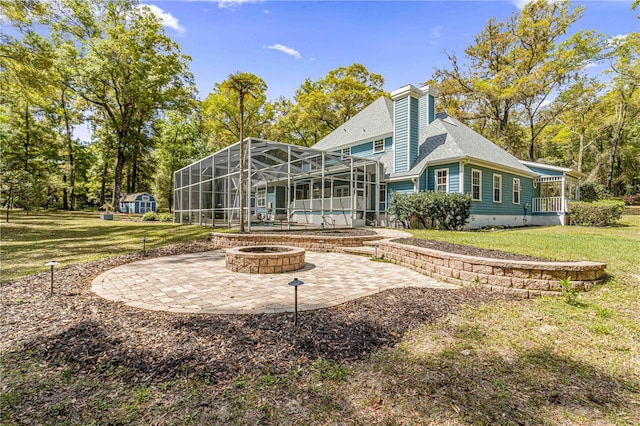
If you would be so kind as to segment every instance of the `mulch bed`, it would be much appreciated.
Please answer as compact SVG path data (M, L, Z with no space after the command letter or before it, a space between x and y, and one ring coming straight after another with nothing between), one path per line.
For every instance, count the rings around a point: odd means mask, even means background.
M497 250L479 248L477 247L457 244L440 241L419 239L415 238L403 238L394 240L394 242L446 252L471 256L508 260L537 261L550 261L548 259L526 255L510 253Z
M143 258L140 253L127 255L59 268L55 272L54 296L49 295L49 272L33 275L0 287L0 294L3 320L0 324L0 353L23 357L37 357L43 368L53 368L61 362L73 364L77 374L97 374L119 368L122 377L132 381L163 381L187 374L194 374L215 381L227 381L241 374L260 373L282 374L292 368L308 364L319 358L332 359L340 362L362 359L382 347L391 346L399 342L405 332L424 323L433 323L465 306L476 306L499 300L512 300L508 297L474 289L446 290L406 288L386 291L332 308L299 313L299 327L293 327L293 313L244 315L180 314L146 311L102 299L90 291L91 279L108 269ZM149 251L147 257L203 251L211 248L205 240Z

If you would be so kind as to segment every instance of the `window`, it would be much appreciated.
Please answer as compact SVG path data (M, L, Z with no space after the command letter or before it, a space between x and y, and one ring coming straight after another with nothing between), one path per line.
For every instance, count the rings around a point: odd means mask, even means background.
M342 154L346 155L350 155L351 153L351 148L349 147L345 148L342 149Z
M256 203L257 207L266 207L266 190L258 190L256 193Z
M494 174L493 177L493 201L496 203L501 203L501 192L502 180L502 176L498 174Z
M384 145L384 141L385 140L381 139L373 142L373 152L376 153L383 152L385 148Z
M350 195L349 186L345 185L346 186L335 186L334 189L335 197L347 197Z
M520 183L520 179L514 177L513 182L513 203L516 204L520 204L520 194L521 190Z
M479 170L472 170L472 200L477 201L481 201L482 199L481 195L482 193L481 182L482 184L482 172Z
M440 169L435 171L436 177L436 192L442 192L447 193L448 191L448 169Z
M386 185L385 183L381 183L379 187L379 196L380 204L384 206L383 209L386 209L387 195L387 190Z

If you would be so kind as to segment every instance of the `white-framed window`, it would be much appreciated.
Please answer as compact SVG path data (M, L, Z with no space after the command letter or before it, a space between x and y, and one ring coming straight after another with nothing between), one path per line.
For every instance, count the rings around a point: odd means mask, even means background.
M385 148L384 143L384 139L380 139L373 142L373 153L376 153L383 152Z
M384 205L386 209L387 195L387 188L386 183L380 183L379 187L379 191L380 203Z
M519 178L513 178L513 204L520 204L521 187Z
M493 174L493 202L497 203L501 203L502 202L501 197L502 179L502 175L497 174Z
M266 207L266 190L262 189L261 190L257 190L256 195L256 206L259 207Z
M435 192L441 192L448 193L448 169L439 169L435 171Z
M348 197L350 194L349 188L351 188L347 185L343 185L345 186L335 186L334 189L334 196L337 197Z
M350 155L351 153L351 148L349 147L345 148L342 149L342 154L346 155Z
M472 169L472 180L471 184L472 194L472 201L482 201L482 171L480 170Z

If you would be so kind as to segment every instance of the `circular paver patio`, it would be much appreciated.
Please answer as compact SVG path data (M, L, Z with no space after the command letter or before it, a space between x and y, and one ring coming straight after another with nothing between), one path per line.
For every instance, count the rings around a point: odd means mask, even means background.
M296 277L305 283L298 290L298 310L309 310L329 307L391 288L406 287L421 287L454 289L458 286L440 282L411 270L390 263L373 261L368 257L330 252L322 253L306 251L306 268L290 273L274 274L252 274L232 272L225 269L225 250L205 252L154 258L123 265L108 271L95 278L92 284L92 290L101 297L139 308L174 312L232 314L290 312L294 310L294 289L287 284Z

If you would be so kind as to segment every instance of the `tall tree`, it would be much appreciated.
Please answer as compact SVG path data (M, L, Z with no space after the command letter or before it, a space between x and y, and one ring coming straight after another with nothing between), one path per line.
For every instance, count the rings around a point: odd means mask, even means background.
M307 78L296 92L294 105L281 104L280 106L290 109L286 116L286 121L281 124L281 134L283 129L290 131L287 141L307 146L311 146L354 116L363 109L381 96L389 96L383 89L384 79L380 74L369 72L364 65L356 63L346 67L340 67L330 71L326 76L316 81Z
M170 112L158 123L159 129L154 155L157 163L156 172L154 176L154 192L159 202L166 201L170 213L173 205L174 181L174 172L206 154L205 142L199 129L200 125L199 116Z
M141 151L151 140L148 134L149 126L162 110L186 108L193 94L193 78L188 69L189 57L180 53L179 46L167 36L158 18L146 7L139 7L135 0L117 0L88 5L88 0L80 0L71 3L74 17L90 22L95 31L80 31L80 49L78 73L75 77L73 87L82 98L91 105L93 111L92 120L98 125L110 129L115 136L115 147L116 159L112 200L114 207L120 199L125 163L131 160L131 154ZM92 14L91 19L86 17L89 10Z
M240 138L240 116L238 98L238 93L231 86L228 79L224 82L215 84L213 90L202 103L202 116L205 130L210 138L210 149L215 151L237 142ZM257 86L255 92L244 100L244 132L249 136L263 138L267 137L270 124L273 119L273 107L266 99L267 84L259 77L249 73L241 73L256 81Z
M237 72L229 75L228 79L223 83L223 87L236 93L238 98L239 112L240 162L239 202L240 212L240 233L245 232L245 183L245 176L244 169L245 165L244 134L244 108L245 98L252 99L257 94L266 91L266 85L263 80L250 73Z
M554 110L545 107L591 61L598 60L598 54L603 47L603 39L590 32L579 32L560 44L559 39L565 36L569 28L582 15L583 7L574 8L566 1L536 0L528 3L519 14L514 14L504 23L490 20L484 30L475 38L475 42L465 50L467 61L466 68L460 64L455 54L449 55L451 67L436 70L434 76L448 97L462 96L468 100L470 106L464 119L478 121L475 127L482 130L486 136L500 143L515 154L524 154L520 150L524 143L518 139L519 133L512 131L514 122L527 130L526 154L532 162L536 156L536 142L541 132L569 105L556 103ZM488 119L491 125L484 124Z
M612 40L614 50L613 61L611 65L611 75L610 90L605 94L603 100L608 118L606 124L608 131L611 146L606 179L606 189L610 194L613 189L615 166L619 153L620 146L630 137L629 132L635 126L640 115L640 33L635 32L628 34L622 38Z

